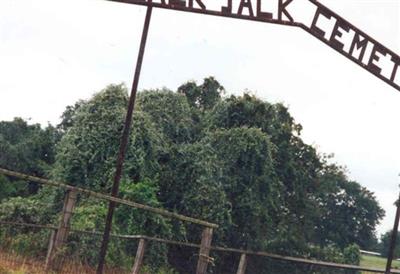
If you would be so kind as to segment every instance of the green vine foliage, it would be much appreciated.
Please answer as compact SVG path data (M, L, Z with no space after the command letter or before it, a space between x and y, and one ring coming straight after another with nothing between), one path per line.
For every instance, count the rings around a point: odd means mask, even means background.
M291 116L287 107L280 103L274 104L264 101L249 93L238 96L225 96L225 90L215 78L209 76L201 84L191 81L180 86L176 92L166 89L146 90L138 94L119 194L122 198L217 223L220 227L214 232L213 245L265 251L288 255L353 264L359 263L359 247L366 249L376 245L375 228L384 215L373 194L359 184L347 178L345 169L337 165L301 139L302 126ZM9 124L0 123L0 165L69 183L103 193L110 193L128 99L127 87L121 84L108 86L87 100L78 101L75 105L67 107L58 126L45 129L35 126L31 127L19 119ZM29 191L9 185L16 182L6 176L0 176L0 220L18 220L26 222L57 224L65 192L47 187ZM169 219L140 210L120 205L114 213L113 234L140 234L182 241L200 243L201 227ZM148 246L145 259L146 269L151 273L194 273L197 257L193 249L153 243ZM72 229L102 231L108 204L79 194L72 220ZM100 238L72 232L64 251L71 258L92 265L96 264ZM313 269L307 266L253 257L248 262L248 273L331 273L325 269ZM107 261L109 265L130 269L138 241L113 239L109 247ZM2 242L10 235L19 240L12 245L21 250L33 243L34 238L46 243L49 236L35 230L9 230L0 228ZM216 264L209 268L210 273L235 273L239 257L235 254L212 253ZM27 144L40 154L22 150ZM44 249L39 246L35 248L44 254ZM18 156L27 158L20 162ZM5 162L18 164L7 166Z

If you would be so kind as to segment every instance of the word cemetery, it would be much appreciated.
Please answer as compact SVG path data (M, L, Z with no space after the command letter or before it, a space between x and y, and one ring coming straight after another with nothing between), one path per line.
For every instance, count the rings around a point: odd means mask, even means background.
M398 69L400 65L400 57L396 54L354 26L319 3L315 3L318 7L315 13L313 21L309 29L310 33L350 59L387 83L400 90L400 70Z

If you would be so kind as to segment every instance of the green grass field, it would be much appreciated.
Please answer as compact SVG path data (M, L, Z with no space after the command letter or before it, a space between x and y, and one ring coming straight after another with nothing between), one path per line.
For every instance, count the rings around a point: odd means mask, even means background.
M384 269L386 266L386 258L373 256L363 255L362 256L362 257L360 265L363 266L369 267L378 268ZM392 268L396 268L400 269L400 261L393 261L392 266Z

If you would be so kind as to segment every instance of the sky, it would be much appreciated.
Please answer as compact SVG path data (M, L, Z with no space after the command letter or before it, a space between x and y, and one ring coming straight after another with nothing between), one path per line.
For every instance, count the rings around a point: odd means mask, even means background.
M394 203L399 194L400 174L400 128L398 118L400 114L400 93L396 90L299 28L234 19L155 9L153 13L139 88L143 89L167 87L173 90L186 81L193 80L200 82L204 77L213 76L225 87L227 94L240 95L246 90L265 100L284 103L298 122L303 125L303 139L317 148L320 153L335 154L334 161L348 168L349 177L374 192L379 202L386 212L386 216L377 229L380 234L392 228L395 211ZM123 82L131 86L145 12L145 7L98 0L0 0L0 120L12 120L14 116L29 119L31 123L56 124L65 107L81 99L86 99L109 84ZM319 1L395 52L400 54L400 2L396 0L321 0ZM221 4L225 1L215 0Z

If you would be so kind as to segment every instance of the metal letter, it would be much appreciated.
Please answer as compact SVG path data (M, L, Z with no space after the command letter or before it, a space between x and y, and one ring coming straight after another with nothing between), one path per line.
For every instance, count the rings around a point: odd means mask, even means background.
M251 0L241 0L240 3L238 11L239 16L240 15L242 15L243 9L244 7L248 8L249 12L249 14L251 17L255 17L254 16Z
M201 7L201 9L205 10L206 8L206 7L202 1L200 0L195 0L197 4ZM192 8L193 8L193 4L194 0L189 0L189 7Z
M286 9L287 7L293 0L287 0L285 3L284 0L279 0L278 11L278 18L281 22L283 17L282 14L285 14L287 18L288 18L290 22L294 22L293 18Z
M261 5L262 0L257 0L257 17L259 18L268 19L272 19L273 17L272 13L266 12L264 12L260 9L262 8Z
M324 9L320 7L319 6L314 16L314 18L310 29L313 34L318 37L323 38L325 37L325 31L321 30L317 25L319 18L320 15L322 15L326 17L327 19L331 19L332 18L331 14L328 13L327 10Z
M350 27L344 22L340 21L342 20L337 19L336 23L333 30L329 41L333 47L339 50L343 50L344 44L336 39L336 37L342 37L343 34L340 29L344 30L344 31L348 32L350 31Z
M186 2L183 0L169 0L169 4L172 8L177 7L184 7L186 6Z
M352 42L349 53L351 56L355 58L353 54L355 48L357 48L357 50L361 49L361 52L358 58L358 62L362 62L366 49L368 44L368 40L357 33L356 32ZM362 37L363 40L362 41L360 37Z
M398 69L398 68L400 65L400 58L398 56L394 56L393 55L392 60L394 63L394 65L390 80L390 81L394 82L395 78L396 80L396 76Z
M227 6L222 6L221 11L224 14L232 14L232 0L227 0Z
M379 53L385 56L386 56L387 53L382 51L385 50L378 45L374 45L367 67L368 67L368 70L375 74L381 74L381 70L383 70L375 64L374 61L379 61L380 59L377 53Z

